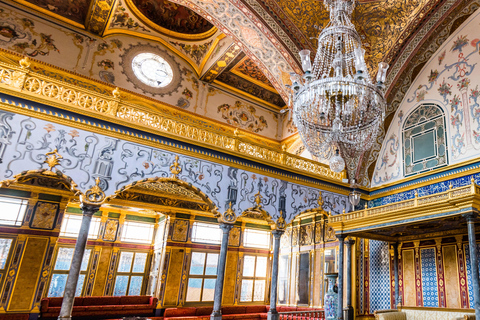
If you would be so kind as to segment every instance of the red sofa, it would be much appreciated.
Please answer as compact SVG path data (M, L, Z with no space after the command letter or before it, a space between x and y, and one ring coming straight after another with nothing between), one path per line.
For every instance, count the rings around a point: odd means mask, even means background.
M267 314L270 308L269 306L261 305L259 306L255 305L247 305L243 306L226 306L222 307L222 320L243 319L247 320L260 319L267 319ZM194 307L172 308L167 308L164 313L163 320L174 319L197 320L209 320L213 307ZM303 311L307 311L320 310L311 308L299 307L277 306L277 311L280 312ZM152 320L161 320L156 318L152 318Z
M116 297L102 296L100 297L77 297L75 298L72 316L80 317L93 316L110 316L149 315L153 315L158 299L150 296L120 296ZM44 298L41 302L41 318L58 318L63 298L62 296L58 298Z

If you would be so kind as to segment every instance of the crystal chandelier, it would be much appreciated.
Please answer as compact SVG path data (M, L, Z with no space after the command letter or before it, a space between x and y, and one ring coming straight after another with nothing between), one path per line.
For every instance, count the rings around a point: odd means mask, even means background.
M377 137L379 128L384 119L386 102L383 93L384 84L388 64L380 62L377 76L377 83L373 84L366 66L360 37L350 19L355 3L351 0L325 0L325 4L330 12L330 22L318 37L318 48L312 68L309 50L301 50L300 54L304 75L291 74L293 94L293 119L304 144L311 154L321 159L330 159L331 169L336 172L343 171L346 159L348 175L351 180L355 178L360 157L371 148ZM337 154L330 158L328 150L337 150Z

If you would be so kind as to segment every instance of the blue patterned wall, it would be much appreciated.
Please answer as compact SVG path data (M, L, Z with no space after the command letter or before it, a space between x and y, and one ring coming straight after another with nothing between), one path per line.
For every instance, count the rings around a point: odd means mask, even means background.
M93 185L97 176L101 181L101 186L107 195L113 194L117 189L142 179L152 177L171 177L170 166L174 160L176 152L164 150L161 143L154 147L114 138L104 135L0 110L0 144L6 147L0 155L0 180L8 179L25 170L47 168L44 162L46 153L56 149L64 157L58 169L73 179L83 191ZM232 207L238 215L254 203L255 194L259 191L262 196L262 207L275 219L279 217L279 205L281 197L285 199L285 219L287 223L303 211L318 207L317 199L321 190L324 203L323 209L334 214L341 214L347 203L347 196L313 188L240 169L193 157L179 154L179 162L182 169L179 178L195 186L205 193L216 205L222 213L229 206L228 191L231 187L238 190Z
M370 243L370 313L373 313L375 310L390 309L390 299L391 295L390 290L390 285L389 250L387 242L371 240Z
M465 245L464 250L465 248L465 256L467 275L467 281L468 289L469 303L470 307L474 306L473 283L472 285L472 274L470 264L470 252L469 245ZM480 256L480 244L477 244L477 260Z
M435 250L433 247L428 249L421 249L421 265L422 279L423 301L423 307L439 307L438 294L437 274L436 263Z
M468 175L450 180L431 184L426 186L411 190L394 194L384 197L379 198L369 201L368 206L373 207L384 205L392 203L406 200L414 198L415 194L415 191L417 191L419 197L425 196L446 191L449 189L449 186L451 183L453 188L457 188L463 186L470 185L472 176L474 177L476 184L480 184L480 172L472 175ZM469 168L459 168L462 170L465 170ZM372 196L373 195L379 192L372 192ZM433 179L435 177L429 177L429 179ZM477 166L479 164L474 164ZM450 173L446 173L447 175Z

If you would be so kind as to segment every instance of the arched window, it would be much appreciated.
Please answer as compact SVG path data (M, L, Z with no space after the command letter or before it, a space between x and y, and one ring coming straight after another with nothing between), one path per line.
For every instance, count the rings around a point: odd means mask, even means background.
M445 118L443 110L437 105L433 104L422 104L411 113L405 121L403 128L403 138L404 170L405 176L409 176L444 166L448 164L447 148L447 144L445 128Z

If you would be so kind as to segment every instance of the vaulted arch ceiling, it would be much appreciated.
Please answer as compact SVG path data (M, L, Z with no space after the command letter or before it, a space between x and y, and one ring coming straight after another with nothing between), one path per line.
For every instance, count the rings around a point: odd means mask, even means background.
M289 92L283 84L289 84L289 72L300 72L297 52L305 47L315 52L317 35L328 21L328 13L318 0L171 0L95 0L61 1L57 0L13 0L16 2L102 36L112 12L120 1L133 3L141 13L144 24L166 30L170 35L187 34L193 39L208 36L216 27L232 39L240 49L234 54L237 58L224 75L224 81L230 81L236 77L247 79L251 85L242 85L254 96L262 86L268 90L261 94L264 100L281 99L274 104L281 107L281 100L288 101ZM394 114L406 90L422 66L434 52L431 46L443 41L458 21L471 14L477 1L435 0L360 0L353 14L352 19L363 40L366 51L366 59L371 72L375 74L377 62L384 61L391 65L387 79L387 98L389 106L383 132L387 130L391 120L388 116ZM361 171L369 173L363 182L368 184L368 176L372 174L383 138L382 134L372 151L363 158ZM200 79L208 82L208 74ZM272 96L278 92L278 98Z

